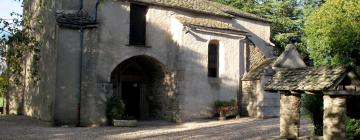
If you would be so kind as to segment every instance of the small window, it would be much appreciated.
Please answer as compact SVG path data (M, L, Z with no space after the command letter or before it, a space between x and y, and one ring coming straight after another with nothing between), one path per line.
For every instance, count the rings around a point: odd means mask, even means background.
M144 5L132 4L131 3L130 10L130 30L129 45L147 45L145 44L146 40L146 16L148 9L148 7Z
M219 61L218 62L219 54L219 42L217 41L210 41L209 45L208 46L208 76L210 77L214 77L214 78L218 77L218 73Z

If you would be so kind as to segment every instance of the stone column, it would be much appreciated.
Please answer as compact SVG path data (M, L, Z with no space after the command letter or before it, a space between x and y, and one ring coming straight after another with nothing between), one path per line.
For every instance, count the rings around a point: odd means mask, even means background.
M324 114L323 122L324 126L323 129L324 140L339 140L346 139L346 130L345 126L346 120L346 97L342 96L336 96L324 95L323 100L324 98Z
M286 91L281 91L280 94L281 94L280 99L280 136L281 138L290 139L296 139L299 137L300 119L300 104L301 94L291 94L290 92Z

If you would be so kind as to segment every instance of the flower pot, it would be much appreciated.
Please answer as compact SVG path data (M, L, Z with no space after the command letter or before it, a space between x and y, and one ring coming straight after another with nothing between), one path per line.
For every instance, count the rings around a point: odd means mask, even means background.
M136 127L137 125L137 120L113 120L113 126L118 127Z
M219 119L220 120L226 120L226 117L234 116L238 117L239 115L238 110L238 106L225 106L218 109Z

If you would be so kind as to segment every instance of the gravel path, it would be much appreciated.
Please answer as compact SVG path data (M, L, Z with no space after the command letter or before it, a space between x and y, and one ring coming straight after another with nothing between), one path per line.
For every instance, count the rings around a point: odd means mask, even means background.
M53 127L48 123L25 117L19 116L0 116L0 139L27 140L47 140L51 139L58 140L93 140L132 139L147 139L151 140L168 139L178 139L182 140L195 139L220 140L229 139L245 140L262 139L268 139L279 135L279 118L260 120L249 118L243 118L235 120L220 121L212 120L205 120L186 123L178 125L172 123L159 121L145 122L140 122L139 127L131 128L99 127L92 128L76 127ZM307 131L310 129L305 121L302 121L301 132L302 136L308 133Z

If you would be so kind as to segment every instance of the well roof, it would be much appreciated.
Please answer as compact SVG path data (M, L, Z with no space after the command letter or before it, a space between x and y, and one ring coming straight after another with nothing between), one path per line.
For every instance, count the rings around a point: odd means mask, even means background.
M301 91L322 91L327 90L331 88L337 84L349 70L347 67L341 66L322 66L320 67L310 67L294 69L279 69L273 77L271 81L270 81L265 85L265 89L270 90L278 90Z

